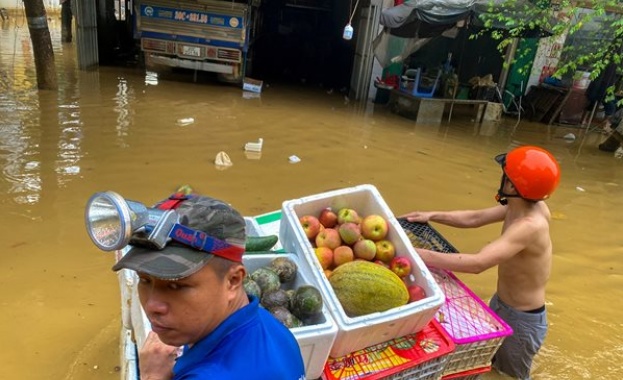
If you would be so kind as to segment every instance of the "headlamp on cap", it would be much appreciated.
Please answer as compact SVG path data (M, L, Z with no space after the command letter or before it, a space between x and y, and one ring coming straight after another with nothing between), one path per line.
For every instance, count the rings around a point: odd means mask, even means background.
M178 213L174 210L164 210L156 208L148 208L142 203L125 199L113 191L97 192L91 196L86 205L85 222L88 234L95 245L103 251L112 251L122 249L129 244L147 246L161 250L172 240L202 251L211 252L231 248L231 245L226 242L207 235L205 232L195 230L179 223L180 218Z

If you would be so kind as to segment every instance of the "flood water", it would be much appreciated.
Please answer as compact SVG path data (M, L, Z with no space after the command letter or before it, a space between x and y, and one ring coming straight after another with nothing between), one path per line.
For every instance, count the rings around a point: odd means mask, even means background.
M620 306L623 284L622 245L618 227L623 221L623 161L596 149L603 136L576 128L550 127L507 119L496 125L475 126L465 114L439 126L419 125L373 104L348 102L340 92L318 87L266 84L260 99L244 99L239 88L219 85L208 80L193 83L191 74L169 79L137 69L103 67L90 73L77 70L75 45L60 43L60 20L50 19L60 90L38 92L29 34L23 18L4 22L0 31L0 198L3 213L0 222L0 337L0 379L118 379L120 311L119 288L116 275L110 270L114 257L95 248L85 233L83 218L85 201L96 191L113 190L126 197L151 204L169 195L180 184L190 184L199 192L228 201L248 217L279 209L282 201L364 183L374 184L397 216L415 209L477 208L493 205L501 172L492 157L521 144L536 144L551 150L559 161L563 172L560 187L548 202L553 214L551 230L555 247L552 277L548 287L549 334L535 364L534 379L622 379L623 329ZM461 251L474 252L499 234L499 225L468 231L437 226L444 236ZM495 290L495 269L479 275L460 275L461 279L486 301ZM262 157L246 157L243 150L244 143L264 138ZM215 157L221 150L229 155L234 165L223 171L214 166ZM194 123L180 126L177 120L194 117ZM570 132L578 137L571 142L561 137ZM291 155L301 158L299 163L288 162ZM486 379L502 378L491 373Z

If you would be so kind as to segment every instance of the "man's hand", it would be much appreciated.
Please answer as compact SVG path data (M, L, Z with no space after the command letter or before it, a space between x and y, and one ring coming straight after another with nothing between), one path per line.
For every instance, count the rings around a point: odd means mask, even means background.
M432 213L430 212L413 211L413 212L408 213L401 216L398 218L404 218L408 220L410 222L425 223L429 222Z
M141 380L168 380L172 379L173 373L172 371L178 351L178 347L169 346L160 341L158 335L151 331L148 336L143 346L139 352L139 364Z

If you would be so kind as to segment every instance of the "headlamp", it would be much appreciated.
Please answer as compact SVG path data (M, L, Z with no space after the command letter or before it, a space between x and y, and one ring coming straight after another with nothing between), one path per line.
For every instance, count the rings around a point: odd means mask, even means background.
M87 231L91 239L97 247L105 251L111 251L121 249L131 243L149 243L159 249L163 249L169 239L169 233L174 225L178 222L179 217L174 210L162 210L146 207L143 203L127 200L113 191L98 192L89 198L86 206L85 219Z
M211 253L216 251L232 249L231 245L224 241L209 236L204 232L195 230L179 223L179 214L174 210L163 210L155 208L149 208L139 202L127 200L113 191L98 192L91 196L86 205L85 222L88 234L95 245L103 251L112 251L122 249L129 244L147 246L157 249L164 249L169 241L174 240L196 249Z

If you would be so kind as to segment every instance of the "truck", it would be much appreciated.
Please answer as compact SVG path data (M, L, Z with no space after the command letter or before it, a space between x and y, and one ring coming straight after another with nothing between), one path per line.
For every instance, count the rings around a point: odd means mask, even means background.
M258 14L259 0L235 0L231 1L209 0L137 0L135 4L135 38L139 43L147 67L154 64L217 73L222 82L241 83L249 67L251 42L255 32L256 19Z

